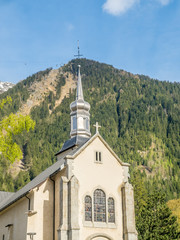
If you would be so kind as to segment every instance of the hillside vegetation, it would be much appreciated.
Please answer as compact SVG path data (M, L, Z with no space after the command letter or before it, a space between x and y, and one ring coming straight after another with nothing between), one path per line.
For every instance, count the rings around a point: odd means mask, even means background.
M180 199L175 199L168 201L167 206L168 204L168 206L171 210L173 214L173 215L177 217L177 221L179 226L179 232L180 230Z
M91 131L93 135L96 130L92 126L97 120L101 126L100 133L122 160L131 164L131 173L138 170L140 177L144 180L146 188L151 192L155 188L163 189L166 194L166 200L180 197L180 83L161 82L142 75L134 75L125 71L116 69L111 66L93 61L84 59L74 59L58 70L47 69L34 75L19 83L0 96L1 99L9 95L13 100L13 105L5 107L1 113L1 118L11 112L26 112L31 114L32 119L36 121L35 130L28 134L24 133L22 138L14 137L23 150L24 156L22 160L23 164L19 173L13 174L7 160L1 161L0 170L0 190L11 191L17 190L50 165L56 161L54 154L59 151L64 141L69 138L70 128L70 112L69 105L75 98L75 83L77 68L77 64L81 65L82 82L83 86L85 100L89 102L91 106ZM53 81L49 80L51 75L53 75ZM48 85L45 79L49 79Z

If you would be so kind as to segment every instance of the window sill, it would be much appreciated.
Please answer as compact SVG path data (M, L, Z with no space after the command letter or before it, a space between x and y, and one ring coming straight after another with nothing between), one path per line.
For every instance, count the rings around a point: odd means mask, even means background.
M112 228L110 229L115 228L116 228L116 224L115 223L111 223L99 222L95 222L85 221L84 224L85 227L100 228Z

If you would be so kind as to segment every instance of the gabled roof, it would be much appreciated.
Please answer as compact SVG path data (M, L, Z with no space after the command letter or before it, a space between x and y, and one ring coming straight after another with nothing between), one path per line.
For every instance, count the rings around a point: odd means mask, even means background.
M85 143L82 146L82 147L75 149L72 151L67 155L66 156L65 158L68 158L73 159L77 157L87 146L97 138L99 138L102 142L112 154L118 161L122 166L130 166L130 164L128 163L124 163L116 154L108 144L102 137L99 133L100 132L98 132Z

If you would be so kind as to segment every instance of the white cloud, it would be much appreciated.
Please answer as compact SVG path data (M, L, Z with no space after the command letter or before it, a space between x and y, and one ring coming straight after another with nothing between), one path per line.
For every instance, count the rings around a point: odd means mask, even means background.
M103 10L113 15L117 15L116 16L124 13L131 8L137 3L140 1L138 0L106 0L105 4L103 6ZM167 0L159 0L162 1L169 1Z
M66 26L68 31L72 31L74 29L74 25L70 23L66 23Z
M106 0L106 1L103 6L103 10L110 14L117 16L122 14L129 10L131 8L136 4L140 2L142 0ZM154 0L157 1L162 5L165 6L169 4L172 0Z
M165 6L166 5L167 5L172 1L170 0L158 0L161 4Z

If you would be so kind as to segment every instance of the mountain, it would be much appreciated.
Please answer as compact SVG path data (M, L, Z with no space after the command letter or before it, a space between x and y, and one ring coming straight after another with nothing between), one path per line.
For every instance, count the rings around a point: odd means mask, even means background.
M101 126L100 133L122 160L131 164L130 172L138 171L150 192L154 188L163 189L166 194L167 200L173 198L180 197L180 88L180 83L175 83L163 82L155 80L143 75L134 75L123 70L115 69L113 66L85 59L75 59L58 69L48 69L37 73L20 82L6 92L0 95L1 100L8 95L12 97L14 103L10 106L6 106L1 113L0 119L11 112L20 112L24 114L29 114L36 122L35 130L20 137L15 137L15 139L21 146L25 157L19 162L17 162L10 168L6 159L0 167L0 190L12 191L20 188L43 170L56 161L54 154L59 151L64 141L69 138L70 128L70 112L69 105L75 98L75 94L77 65L81 64L81 73L85 100L89 102L91 106L91 131L93 135L95 132L93 125L97 120Z
M1 82L0 80L0 94L2 94L2 93L7 91L8 89L13 87L14 85L14 84L7 82Z

